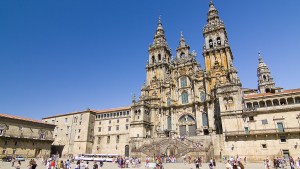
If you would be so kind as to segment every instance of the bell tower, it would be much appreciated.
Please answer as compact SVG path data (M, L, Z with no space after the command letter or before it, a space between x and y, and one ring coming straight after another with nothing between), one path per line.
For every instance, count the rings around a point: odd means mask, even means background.
M167 43L164 30L162 26L162 23L160 17L159 17L158 21L158 25L154 36L154 40L152 44L148 46L148 50L149 58L146 66L147 76L146 85L150 85L152 81L160 80L164 80L166 78L166 74L168 66L171 60L171 51Z
M218 14L218 10L215 8L214 3L210 1L208 14L207 17L207 23L203 29L203 35L205 39L205 43L203 47L203 54L205 62L206 73L210 80L206 86L209 93L218 85L223 84L227 82L239 82L239 78L238 78L236 69L233 66L233 56L229 45L228 40L226 29L224 23L220 18Z
M271 92L275 90L275 83L271 75L271 73L267 65L265 64L261 55L259 51L258 56L259 54L259 64L257 70L258 84L258 88L261 94L262 93L267 93Z
M222 120L223 114L229 113L241 113L242 109L242 100L241 83L239 78L237 74L237 69L233 65L233 60L234 58L229 44L226 30L224 22L220 18L217 10L211 0L209 4L209 10L207 16L207 23L203 29L203 34L205 41L203 48L203 53L205 64L205 80L206 92L208 96L210 96L210 108L208 113L209 119L214 119L214 126L213 130L218 134L222 133L224 129L222 124L225 120Z

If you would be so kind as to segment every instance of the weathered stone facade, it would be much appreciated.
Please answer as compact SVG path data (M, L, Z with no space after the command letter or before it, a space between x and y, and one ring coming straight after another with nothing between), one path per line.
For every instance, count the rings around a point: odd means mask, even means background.
M21 155L25 157L50 156L51 145L53 141L53 132L55 125L47 124L42 122L9 115L4 114L0 114L0 153L1 151L0 157L8 155L14 155L12 156Z
M196 52L191 51L182 33L173 58L165 36L162 23L159 19L153 42L148 49L148 60L146 66L146 81L142 87L141 94L137 100L134 96L131 107L97 111L98 110L90 110L44 118L45 122L56 124L58 128L55 132L55 140L54 145L65 145L62 154L92 153L97 154L115 154L137 156L155 155L162 154L180 157L185 154L196 156L200 155L208 159L213 157L218 159L224 156L240 155L246 157L250 160L261 160L267 157L293 155L297 155L300 133L299 113L300 107L300 89L286 90L275 86L274 80L268 67L263 61L262 57L259 53L259 63L257 71L258 81L258 89L247 89L243 88L233 63L233 57L224 23L220 18L217 10L212 2L210 2L206 25L202 28L205 42L203 47L204 69L196 59ZM70 123L63 122L66 118L70 119ZM64 131L69 131L67 137Z

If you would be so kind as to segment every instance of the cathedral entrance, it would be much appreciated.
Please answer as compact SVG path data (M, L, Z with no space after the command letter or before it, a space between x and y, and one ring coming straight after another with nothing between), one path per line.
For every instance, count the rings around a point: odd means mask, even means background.
M179 133L181 137L188 136L196 136L196 123L194 118L190 115L184 115L180 117L179 122Z

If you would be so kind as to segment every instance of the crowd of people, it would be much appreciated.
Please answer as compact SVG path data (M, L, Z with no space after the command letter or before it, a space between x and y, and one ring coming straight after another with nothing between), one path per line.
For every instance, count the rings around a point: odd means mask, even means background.
M265 169L269 169L273 168L278 169L283 169L289 166L292 169L300 169L300 160L299 156L297 160L292 159L294 158L292 157L290 157L287 159L279 157L277 157L273 159L273 162L271 162L268 158L264 160L264 163Z

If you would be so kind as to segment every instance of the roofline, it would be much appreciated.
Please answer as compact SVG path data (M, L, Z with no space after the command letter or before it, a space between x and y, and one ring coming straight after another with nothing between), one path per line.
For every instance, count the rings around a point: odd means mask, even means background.
M131 108L131 106L125 106L127 107L122 107L114 108L99 110L89 110L89 109L87 110L75 112L68 113L55 115L42 118L42 120L47 119L58 117L72 115L83 113L85 113L89 112L99 114L112 112L116 111L127 110Z
M295 88L297 89L292 89L281 91L283 92L273 93L265 93L251 94L244 96L244 99L251 99L262 98L267 97L278 96L288 94L298 93L300 92L300 88Z
M26 118L18 116L11 115L7 114L0 114L0 117L6 118L8 119L19 120L27 122L40 124L52 126L57 126L53 124L46 123L40 120L35 120L30 118Z

